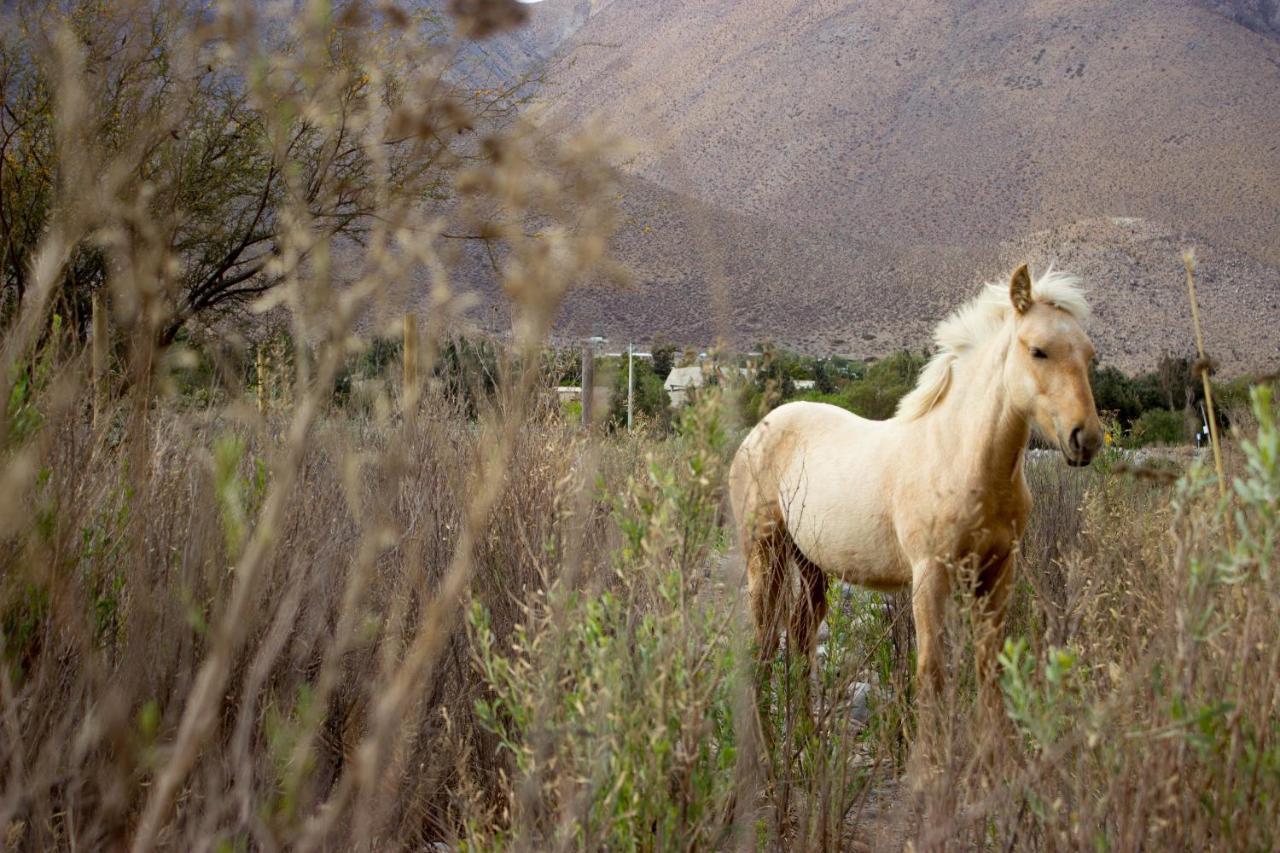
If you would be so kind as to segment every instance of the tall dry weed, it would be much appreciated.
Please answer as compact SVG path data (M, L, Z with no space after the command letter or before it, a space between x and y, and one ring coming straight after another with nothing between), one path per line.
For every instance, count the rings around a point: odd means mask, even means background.
M445 78L451 48L421 38L402 12L384 11L392 26L374 30L359 9L313 4L303 14L274 20L249 4L231 4L163 32L176 88L201 77L203 63L247 69L241 82L261 153L280 175L270 250L258 274L272 285L252 307L285 318L293 342L285 405L263 418L235 388L210 411L172 411L162 394L196 354L168 344L170 324L190 295L173 272L189 260L172 238L192 211L178 205L157 219L154 200L174 190L148 160L169 140L193 131L188 98L156 95L145 121L120 125L108 146L81 131L99 123L84 17L36 14L22 21L49 41L57 176L52 212L3 347L3 478L5 782L0 818L10 842L26 847L235 845L316 847L393 840L410 845L451 834L458 767L471 761L471 777L492 778L482 734L469 719L474 682L460 614L472 598L487 602L507 627L521 598L546 584L548 549L560 537L594 548L600 524L591 509L563 501L565 485L590 480L579 438L541 412L539 351L566 289L601 266L611 225L609 143L593 133L556 141L519 122L464 151L441 149L438 135L470 119ZM467 297L453 288L444 240L451 221L481 231L500 246L499 275L510 301L515 335L500 365L496 394L468 418L434 385L412 390L374 424L331 411L332 388L346 360L360 348L360 318L391 303L410 268L427 268L434 280L423 365L427 376ZM104 253L122 382L96 430L88 421L87 358L64 352L54 305L70 257L83 246ZM339 243L326 211L360 211L360 243ZM451 220L424 203L441 183L456 193ZM107 10L158 22L162 5L135 3ZM302 168L303 152L331 159L331 170ZM416 156L435 165L429 173L399 167Z

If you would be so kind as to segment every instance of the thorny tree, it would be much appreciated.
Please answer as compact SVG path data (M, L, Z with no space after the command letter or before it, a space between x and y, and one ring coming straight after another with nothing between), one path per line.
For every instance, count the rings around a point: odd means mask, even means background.
M0 317L10 315L27 290L32 250L46 229L60 182L67 181L54 144L55 113L51 33L69 23L84 52L89 114L81 118L84 139L110 157L141 127L166 128L147 142L129 189L143 188L138 220L157 230L176 264L164 271L149 311L159 344L168 344L189 321L206 321L238 310L280 283L272 261L279 253L281 231L289 226L282 203L285 197L306 199L310 221L323 224L333 236L359 242L383 203L373 193L372 169L425 204L447 204L452 168L478 148L475 140L512 116L534 83L532 75L497 87L467 85L473 55L446 49L433 50L412 68L390 62L389 41L407 36L439 46L450 22L428 11L410 15L390 5L380 8L372 39L365 29L357 47L341 26L308 34L292 45L283 41L228 55L236 35L190 0L79 0L54 5L24 0L4 14L0 35ZM58 311L76 331L87 328L89 296L109 280L107 255L93 240L77 246L56 297ZM333 72L332 111L326 115L281 114L289 102L263 103L255 97L254 77L274 74L272 90L303 87L317 67ZM374 93L386 107L376 145L358 124L367 118L356 108ZM339 4L333 14L362 22L369 13L360 4ZM265 50L296 58L293 64L268 63ZM410 103L423 90L434 94L422 103ZM135 316L129 305L116 316Z

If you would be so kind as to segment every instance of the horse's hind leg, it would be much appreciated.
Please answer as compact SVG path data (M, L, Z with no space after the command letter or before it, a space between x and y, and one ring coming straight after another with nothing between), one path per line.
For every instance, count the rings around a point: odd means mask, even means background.
M806 718L812 721L812 679L815 662L815 653L819 629L827 610L827 580L823 571L806 558L789 539L789 555L796 565L799 584L799 593L791 603L788 631L788 651L805 663L801 673L800 698L801 706Z
M800 594L792 604L788 629L789 647L792 651L803 656L808 663L809 671L812 671L819 628L827 613L827 581L825 573L802 554L792 541L788 539L790 556L796 564L800 583Z
M755 622L755 647L761 663L771 661L778 650L778 643L782 629L782 582L786 579L785 568L779 570L782 563L782 545L780 537L775 534L755 540L746 564L746 582L751 601L751 616Z

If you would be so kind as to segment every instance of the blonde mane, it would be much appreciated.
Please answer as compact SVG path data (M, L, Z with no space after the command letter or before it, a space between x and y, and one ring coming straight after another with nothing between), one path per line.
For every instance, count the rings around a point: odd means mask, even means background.
M1012 312L1013 307L1008 284L988 283L977 296L948 315L935 329L934 338L937 351L924 368L915 388L900 400L896 412L897 417L907 419L919 418L940 403L950 386L953 365L967 353L998 332ZM1089 308L1077 276L1049 268L1032 286L1032 301L1053 305L1065 311L1082 324L1088 319Z

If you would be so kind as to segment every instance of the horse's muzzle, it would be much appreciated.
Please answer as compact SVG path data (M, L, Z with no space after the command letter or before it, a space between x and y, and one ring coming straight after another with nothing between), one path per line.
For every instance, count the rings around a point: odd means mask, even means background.
M1072 430L1067 442L1064 443L1063 452L1068 464L1073 467L1081 467L1089 465L1103 443L1100 431L1077 427Z

